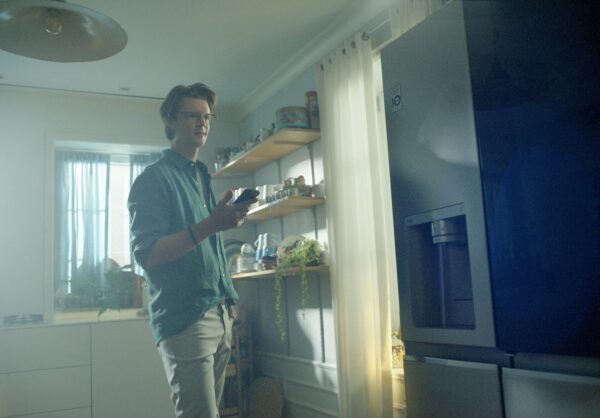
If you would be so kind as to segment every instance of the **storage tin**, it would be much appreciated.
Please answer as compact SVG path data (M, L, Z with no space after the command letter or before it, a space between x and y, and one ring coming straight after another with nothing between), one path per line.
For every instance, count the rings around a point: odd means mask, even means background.
M276 111L276 115L277 125L278 129L285 128L308 128L308 117L306 108L298 106L283 107Z

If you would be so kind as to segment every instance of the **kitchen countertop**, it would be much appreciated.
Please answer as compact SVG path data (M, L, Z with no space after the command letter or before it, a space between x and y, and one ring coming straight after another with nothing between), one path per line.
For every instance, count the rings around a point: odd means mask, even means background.
M0 324L0 330L5 330L40 327L86 324L91 324L112 322L128 320L143 320L147 321L149 318L147 313L139 315L140 309L136 307L131 309L122 309L120 312L116 310L109 310L105 312L98 318L98 310L78 310L58 311L54 312L53 317L49 318L42 322L34 323L20 323L8 325Z

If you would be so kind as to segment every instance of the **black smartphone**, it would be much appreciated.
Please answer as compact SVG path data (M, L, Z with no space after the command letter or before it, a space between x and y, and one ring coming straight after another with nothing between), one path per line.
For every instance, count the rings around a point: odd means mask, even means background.
M242 193L235 199L233 203L235 204L239 203L243 203L247 201L255 199L259 194L259 191L252 189L244 189Z

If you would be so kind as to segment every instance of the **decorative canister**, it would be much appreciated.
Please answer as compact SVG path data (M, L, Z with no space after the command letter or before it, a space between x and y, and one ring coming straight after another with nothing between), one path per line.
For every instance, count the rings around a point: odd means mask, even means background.
M307 113L306 108L297 106L283 107L276 111L276 115L277 125L278 129L285 128L308 128L308 117Z
M317 91L307 91L305 94L305 106L307 111L309 127L315 129L319 129L320 127L319 110L318 106Z

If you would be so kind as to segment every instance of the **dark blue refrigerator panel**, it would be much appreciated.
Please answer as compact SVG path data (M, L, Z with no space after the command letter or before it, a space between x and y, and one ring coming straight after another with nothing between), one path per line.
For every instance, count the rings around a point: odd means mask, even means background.
M600 60L598 15L591 2L503 1L466 1L464 8L474 110L483 191L497 346L509 352L529 352L600 357L600 227L599 181L600 171Z

